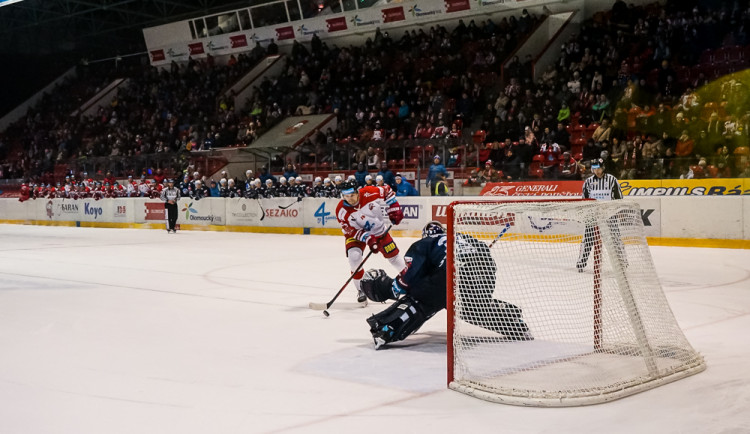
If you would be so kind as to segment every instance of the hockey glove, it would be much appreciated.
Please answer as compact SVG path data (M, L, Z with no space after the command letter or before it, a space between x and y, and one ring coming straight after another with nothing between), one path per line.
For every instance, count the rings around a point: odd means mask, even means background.
M389 207L388 211L388 215L390 220L392 224L397 225L402 221L404 217L403 212L401 208L398 203L394 203Z
M370 235L366 240L366 242L373 254L374 253L378 253L379 247L378 243L379 239L377 237Z

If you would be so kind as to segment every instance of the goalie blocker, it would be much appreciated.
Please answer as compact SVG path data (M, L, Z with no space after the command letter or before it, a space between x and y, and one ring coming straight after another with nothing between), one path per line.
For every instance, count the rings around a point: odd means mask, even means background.
M393 280L382 270L371 269L363 276L361 287L366 296L371 300L377 302L396 300L391 306L367 319L377 349L388 343L402 340L419 329L427 320L446 307L446 234L440 223L432 221L423 228L423 238L412 245L405 255L407 267ZM470 283L462 291L463 298L470 301L461 319L475 325L500 334L509 340L533 340L522 317L521 308L491 297L495 286L495 266L486 244L472 237L459 234L456 241L475 257L478 253L483 256L485 266L481 269L467 269L463 278Z

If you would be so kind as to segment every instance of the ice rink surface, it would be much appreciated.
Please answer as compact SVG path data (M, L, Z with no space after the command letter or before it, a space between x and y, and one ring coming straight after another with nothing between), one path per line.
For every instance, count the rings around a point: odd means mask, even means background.
M364 309L354 308L354 289L346 290L328 318L307 308L309 301L328 302L349 275L342 237L182 231L174 236L163 231L0 225L0 434L49 433L320 433L750 433L750 250L651 247L658 274L677 319L691 344L706 357L708 369L703 373L611 403L575 408L525 408L485 402L445 388L445 315L443 311L407 340L386 350L374 351L365 317L386 307L375 303ZM367 265L393 271L381 257L372 257ZM414 239L396 238L403 252Z

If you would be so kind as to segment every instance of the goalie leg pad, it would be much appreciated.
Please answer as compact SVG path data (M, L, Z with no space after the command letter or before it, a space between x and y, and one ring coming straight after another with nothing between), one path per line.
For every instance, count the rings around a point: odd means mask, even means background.
M367 297L369 299L376 302L384 302L390 299L395 299L392 288L393 279L388 276L383 269L369 269L364 275L361 281L361 289Z
M522 318L522 311L519 307L512 304L503 302L496 299L488 298L481 303L473 303L464 310L461 316L461 319L472 324L503 335L511 340L533 340L532 336L529 332L528 326Z
M431 316L425 315L418 303L407 295L398 300L385 310L368 318L367 321L377 349L388 343L402 340L419 329Z

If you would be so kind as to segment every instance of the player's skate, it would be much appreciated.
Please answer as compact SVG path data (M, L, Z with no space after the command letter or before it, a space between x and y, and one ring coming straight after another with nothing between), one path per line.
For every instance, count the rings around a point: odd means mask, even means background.
M362 307L363 307L367 306L368 302L368 300L365 294L362 290L358 290L357 301Z
M374 341L376 350L382 347L386 344L391 341L393 337L394 331L391 326L385 325L380 328L380 329L376 331L372 331Z

